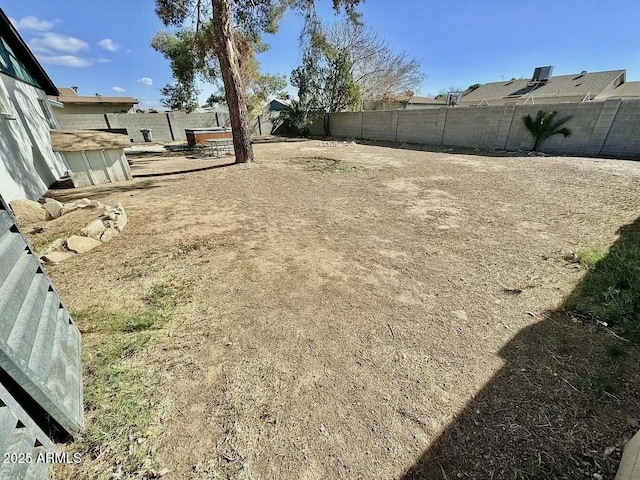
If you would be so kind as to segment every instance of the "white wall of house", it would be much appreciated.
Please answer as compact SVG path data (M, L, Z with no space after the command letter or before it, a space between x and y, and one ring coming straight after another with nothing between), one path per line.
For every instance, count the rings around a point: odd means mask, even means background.
M58 127L44 91L0 72L0 193L6 201L25 199L37 200L47 191L49 186L62 177L67 169L61 156L52 150L49 130Z

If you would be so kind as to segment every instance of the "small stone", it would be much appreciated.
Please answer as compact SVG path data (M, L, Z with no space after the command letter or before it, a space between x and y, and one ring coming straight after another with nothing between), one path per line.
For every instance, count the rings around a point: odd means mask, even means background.
M46 221L47 217L47 212L40 203L29 200L15 200L9 203L14 214L21 226L24 225Z
M81 232L88 237L96 239L101 239L101 237L107 228L104 224L101 219L96 219L88 224Z
M597 473L593 473L592 476L594 480L603 480L603 476L601 474Z
M609 446L604 449L604 456L608 457L616 451L616 447Z
M53 219L57 218L61 216L62 209L64 206L64 204L53 199L47 198L43 207L49 215L49 219Z
M123 231L126 226L128 222L128 218L124 212L122 214L118 215L118 216L115 221L115 228L119 230L119 231Z
M75 202L74 203L79 206L90 206L92 201L87 198L84 198Z
M118 232L113 228L107 228L102 234L100 238L101 242L106 243L110 242L114 237L118 235Z
M66 260L74 256L74 254L69 252L54 251L44 255L40 257L45 263L52 264L56 264Z
M92 238L81 236L73 235L67 239L67 247L68 249L77 253L85 253L98 246L101 245L101 242Z
M79 208L76 204L72 203L67 203L66 205L65 203L61 210L61 216L71 212L78 209Z
M66 242L64 238L60 238L55 240L44 250L43 255L46 255L52 252L61 251L65 249Z

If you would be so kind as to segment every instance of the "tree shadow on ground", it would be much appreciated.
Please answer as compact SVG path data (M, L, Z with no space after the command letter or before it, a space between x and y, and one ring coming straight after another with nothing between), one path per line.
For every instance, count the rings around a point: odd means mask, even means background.
M523 330L499 352L506 363L486 386L477 394L423 455L401 478L405 480L426 479L557 479L614 478L624 445L638 430L640 417L640 354L637 342L621 339L621 335L637 332L638 311L636 307L640 294L634 279L640 278L640 255L630 257L629 252L640 252L640 218L619 230L620 237L603 257L596 262L559 310L540 313L541 321ZM616 303L614 291L624 302L623 307ZM610 291L608 298L600 293L602 289ZM600 322L606 319L614 323L605 326Z
M239 165L234 162L230 163L196 168L174 171L156 173L138 174L133 175L134 179L138 178L161 177L181 174L201 172L204 171L217 169Z
M112 194L119 193L129 193L161 187L163 184L157 181L149 180L130 181L114 183L76 189L69 185L69 181L65 180L61 183L63 188L57 188L57 185L52 186L46 196L57 200L64 203L71 202L84 198L92 199L99 198Z

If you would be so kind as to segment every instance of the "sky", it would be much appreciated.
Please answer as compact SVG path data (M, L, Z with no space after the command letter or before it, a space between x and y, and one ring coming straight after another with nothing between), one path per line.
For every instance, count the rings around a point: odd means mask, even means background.
M509 0L470 1L466 0L431 1L427 0L366 0L359 8L364 23L386 39L394 50L403 51L420 60L426 78L417 94L432 95L449 88L530 76L536 66L554 65L554 76L582 72L627 69L627 81L640 80L640 3L636 0L621 0L611 3L600 0L539 0L534 3ZM80 95L133 96L139 100L141 109L161 108L159 88L172 81L168 61L150 47L150 40L163 26L154 13L155 0L112 0L108 1L66 0L63 4L49 0L0 0L0 6L11 19L58 87L78 86ZM287 12L276 35L266 35L265 40L272 48L258 56L263 72L288 75L301 61L298 38L303 20L295 12ZM327 23L336 20L329 0L317 0L318 12ZM201 102L214 90L212 86L202 85Z

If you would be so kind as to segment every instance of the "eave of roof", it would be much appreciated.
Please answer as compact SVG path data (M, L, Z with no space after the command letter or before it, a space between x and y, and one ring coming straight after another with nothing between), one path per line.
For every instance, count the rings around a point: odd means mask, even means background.
M139 101L132 97L102 97L80 96L55 96L54 100L66 104L93 105L97 104L106 105L134 105L139 103Z
M35 79L47 95L57 96L60 93L55 85L31 51L2 9L0 7L0 29L3 33L3 38L16 55Z

